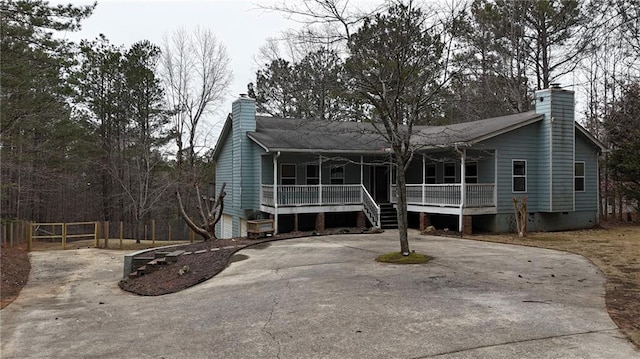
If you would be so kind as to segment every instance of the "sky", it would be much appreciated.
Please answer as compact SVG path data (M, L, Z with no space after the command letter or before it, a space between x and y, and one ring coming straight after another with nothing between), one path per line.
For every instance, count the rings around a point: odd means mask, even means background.
M231 104L240 94L247 92L247 84L255 81L255 73L258 68L256 57L260 48L266 44L268 38L278 36L285 30L298 27L297 23L287 19L281 14L258 9L258 4L268 4L274 1L224 0L174 1L142 0L131 1L121 0L98 0L98 4L91 16L81 22L82 28L79 32L68 32L60 35L70 40L95 39L100 33L104 34L111 44L129 47L137 41L148 40L161 47L164 35L169 35L181 27L190 32L198 26L210 29L225 47L230 58L230 68L233 73L233 80L224 102L217 113L207 120L213 127L207 142L214 141L218 134L227 115L231 110ZM61 4L88 5L93 1L51 1L52 4Z

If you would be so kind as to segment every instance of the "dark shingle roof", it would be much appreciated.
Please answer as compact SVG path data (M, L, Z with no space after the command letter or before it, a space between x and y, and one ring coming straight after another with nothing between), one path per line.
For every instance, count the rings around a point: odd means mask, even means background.
M250 138L268 151L331 152L329 151L350 152L383 152L388 151L389 145L379 134L375 133L373 126L369 123L347 122L337 122L256 116L256 131L247 133ZM543 116L532 111L518 114L444 126L415 126L412 141L418 147L440 147L466 143L474 143L529 124L541 120Z
M256 116L256 131L248 133L248 136L261 146L270 151L307 151L312 152L323 151L357 152L383 152L389 145L377 134L373 131L370 124L354 122L341 122L310 120L290 119Z
M542 119L543 114L537 114L533 111L475 121L442 126L426 126L416 129L412 138L412 143L419 146L432 147L468 143L476 143L486 139L527 125Z

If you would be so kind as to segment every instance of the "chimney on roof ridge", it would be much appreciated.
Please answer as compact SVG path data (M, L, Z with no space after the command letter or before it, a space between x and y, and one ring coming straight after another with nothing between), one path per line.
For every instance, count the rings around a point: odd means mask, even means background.
M245 93L241 93L239 94L240 98L248 98L248 95Z
M549 88L554 89L561 89L561 87L559 83L551 83Z

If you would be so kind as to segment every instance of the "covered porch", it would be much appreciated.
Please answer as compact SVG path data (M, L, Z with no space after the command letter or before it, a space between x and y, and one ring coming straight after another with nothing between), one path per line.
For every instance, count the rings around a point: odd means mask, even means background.
M337 156L322 154L289 153L285 154L266 154L262 159L262 174L260 190L260 210L273 215L284 214L336 212L363 212L374 227L380 227L381 204L396 203L395 171L389 155L383 156L364 155L358 156L351 155ZM407 202L409 212L441 214L467 215L496 213L495 158L493 154L481 156L476 153L469 157L465 151L451 153L442 151L436 153L423 153L414 159L407 170Z

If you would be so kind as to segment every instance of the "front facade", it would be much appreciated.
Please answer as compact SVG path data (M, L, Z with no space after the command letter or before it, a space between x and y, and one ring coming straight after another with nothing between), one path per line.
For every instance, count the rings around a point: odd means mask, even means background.
M535 231L548 231L592 227L598 221L598 157L604 147L574 121L574 93L556 87L536 92L536 110L526 113L441 127L417 127L415 131L417 152L407 171L407 196L411 225L422 227L430 224L468 232L475 230L498 232L511 231L515 228L513 198L527 198L528 228ZM273 217L278 231L302 230L327 226L393 226L395 195L393 156L386 142L366 130L367 124L348 122L331 123L255 116L255 100L242 96L234 102L232 114L228 117L214 152L217 186L227 183L224 215L217 229L221 239L246 235L246 220Z

